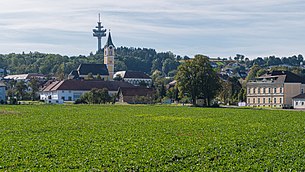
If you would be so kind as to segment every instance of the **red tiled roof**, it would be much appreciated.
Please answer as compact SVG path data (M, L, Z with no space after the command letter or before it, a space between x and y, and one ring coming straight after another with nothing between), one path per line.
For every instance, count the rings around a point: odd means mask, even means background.
M125 87L129 88L130 87L134 87L133 85L125 82L113 81L102 81L92 80L94 81L88 80L65 80L63 81L58 81L55 83L50 84L47 88L43 89L43 91L48 91L67 90L71 90L88 91L94 88L99 88L97 89L106 88L110 91L116 91L120 88L125 88Z
M151 88L138 87L134 87L132 88L120 88L120 92L124 95L122 96L146 96L151 95L155 93L155 90Z

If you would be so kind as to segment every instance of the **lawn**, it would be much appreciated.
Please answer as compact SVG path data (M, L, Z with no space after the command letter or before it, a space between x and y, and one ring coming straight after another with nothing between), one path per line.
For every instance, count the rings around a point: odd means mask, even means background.
M291 111L239 109L216 109L164 106L76 105L22 105L20 106L0 106L0 171L288 171L292 170L305 171L305 112Z

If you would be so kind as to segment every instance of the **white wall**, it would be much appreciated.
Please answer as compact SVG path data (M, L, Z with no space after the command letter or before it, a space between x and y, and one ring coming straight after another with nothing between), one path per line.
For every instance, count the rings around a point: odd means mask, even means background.
M80 98L80 96L89 91L81 91L63 90L57 90L59 91L47 92L41 92L40 95L40 100L48 100L49 95L51 98L51 100L58 100L71 101L75 101ZM117 91L109 91L109 95L113 96L119 92Z
M305 99L293 99L293 105L295 109L305 109Z

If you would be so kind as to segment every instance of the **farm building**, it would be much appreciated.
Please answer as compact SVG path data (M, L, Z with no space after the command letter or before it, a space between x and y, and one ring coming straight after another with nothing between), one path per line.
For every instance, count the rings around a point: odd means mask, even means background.
M132 87L134 88L128 87L130 88L124 87L126 88L121 87L119 90L118 94L119 96L119 102L123 103L136 104L150 104L154 98L155 94L156 93L154 89L150 88L138 87Z

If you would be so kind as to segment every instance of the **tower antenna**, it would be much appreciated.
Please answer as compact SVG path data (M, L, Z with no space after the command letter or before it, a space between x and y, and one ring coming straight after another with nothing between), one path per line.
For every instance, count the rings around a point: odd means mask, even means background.
M93 28L93 36L98 38L98 46L97 53L98 53L102 52L101 43L102 36L103 37L107 36L106 35L106 31L108 30L104 29L104 27L102 26L100 14L99 12L99 21L96 23L98 24L95 28L94 30Z

